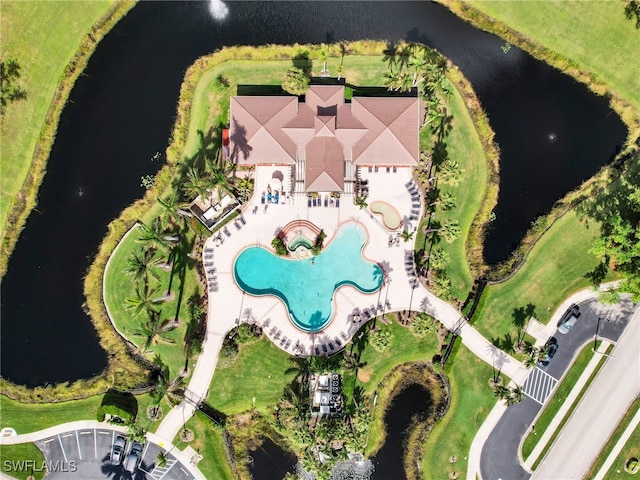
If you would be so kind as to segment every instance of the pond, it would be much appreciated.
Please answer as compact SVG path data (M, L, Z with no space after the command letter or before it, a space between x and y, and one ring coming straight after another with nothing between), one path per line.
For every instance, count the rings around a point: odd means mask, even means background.
M610 159L624 139L625 127L607 106L606 99L594 96L583 86L513 47L507 56L501 51L502 40L472 28L438 4L425 2L227 2L228 14L224 21L214 19L206 2L140 2L99 45L84 74L78 81L63 112L44 181L40 189L38 207L30 217L10 261L1 292L2 339L1 352L2 377L31 386L90 377L105 369L107 357L83 308L82 278L111 220L145 192L140 185L141 176L155 173L161 165L152 158L166 148L184 70L198 57L227 44L313 43L366 38L419 40L437 48L457 64L474 85L489 116L502 152L500 197L493 229L486 240L486 256L491 263L507 257L533 219Z

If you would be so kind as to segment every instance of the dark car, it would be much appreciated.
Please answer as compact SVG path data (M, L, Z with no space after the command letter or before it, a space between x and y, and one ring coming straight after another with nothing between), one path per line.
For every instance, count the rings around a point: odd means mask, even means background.
M559 326L558 331L563 334L567 334L571 330L581 314L579 310L579 305L573 304L565 313L560 320L558 324Z
M123 465L126 470L131 473L134 473L139 463L141 456L143 445L138 442L134 441L132 445L129 453L126 457Z
M114 465L119 465L122 461L122 460L126 446L126 439L122 436L118 435L116 438L111 451L111 463Z
M547 366L550 362L554 356L557 351L558 347L558 342L555 337L551 337L546 343L544 348L540 354L538 363L543 366Z

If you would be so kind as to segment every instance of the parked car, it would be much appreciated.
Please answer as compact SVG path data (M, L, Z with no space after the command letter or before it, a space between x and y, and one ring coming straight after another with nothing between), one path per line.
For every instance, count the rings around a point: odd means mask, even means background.
M129 452L124 461L124 466L125 470L131 473L134 473L141 459L141 455L143 447L143 445L136 441L134 441Z
M554 356L557 351L558 347L558 342L555 337L551 337L546 343L543 352L545 353L541 353L538 363L543 366L548 365Z
M563 334L567 334L573 327L581 314L578 305L573 304L565 313L560 320L559 325L558 331Z
M124 454L126 446L126 440L123 436L119 435L116 438L111 451L111 463L114 465L119 465L122 461Z

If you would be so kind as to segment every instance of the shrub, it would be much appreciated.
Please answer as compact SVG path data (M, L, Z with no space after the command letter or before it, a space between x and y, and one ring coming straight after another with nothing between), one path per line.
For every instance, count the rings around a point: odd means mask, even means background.
M277 236L273 240L271 244L275 251L277 255L282 256L287 256L288 254L288 250L284 242L281 238Z
M114 423L125 424L130 423L132 419L131 413L124 409L118 406L114 405L103 405L98 408L96 416L97 416L97 420L101 422L104 421L107 415L111 417L110 421Z
M294 66L292 66L286 73L282 86L283 90L293 95L302 95L307 91L309 84L309 78L302 69Z
M391 342L393 338L393 334L389 328L382 328L371 330L369 334L369 342L375 350L382 353L387 349Z
M434 324L434 318L427 314L422 312L416 315L410 323L409 328L410 332L416 337L421 338L425 337L432 329Z

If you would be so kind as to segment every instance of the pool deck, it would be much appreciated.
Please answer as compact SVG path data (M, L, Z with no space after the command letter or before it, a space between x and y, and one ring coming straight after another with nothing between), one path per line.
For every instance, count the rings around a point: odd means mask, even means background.
M216 235L206 241L203 261L209 286L208 323L203 348L185 394L185 399L164 418L156 433L170 441L193 413L197 404L206 399L221 347L227 332L241 323L258 323L275 345L293 355L332 354L347 343L367 320L366 311L375 310L374 316L387 312L407 310L423 311L431 315L449 329L458 331L469 348L482 359L500 368L502 372L516 381L524 379L527 371L522 364L495 347L464 321L461 313L420 285L414 273L413 251L414 241L406 242L399 238L390 244L390 235L397 237L398 233L391 233L367 210L354 205L352 196L342 196L339 207L322 206L308 207L307 196L294 196L293 201L279 204L261 204L261 192L266 190L274 172L283 167L260 167L256 169L254 195L243 209L240 221L231 222ZM368 240L362 252L365 259L378 263L386 273L386 280L381 289L373 294L364 294L349 286L340 287L334 294L334 315L328 326L318 333L308 333L296 328L290 319L284 303L278 297L249 295L238 287L232 274L236 256L247 246L270 246L276 232L289 222L297 219L309 220L324 230L327 235L325 246L329 244L340 226L348 222L356 222L366 228ZM368 172L363 168L362 178L368 181L369 193L368 202L383 201L391 204L400 212L406 230L415 231L419 221L411 220L412 198L407 185L411 180L410 169L400 169L396 172Z

